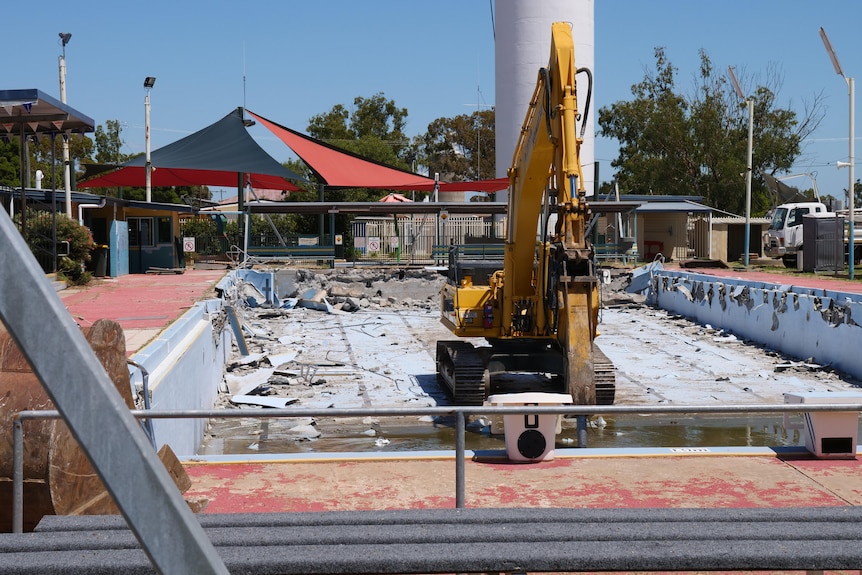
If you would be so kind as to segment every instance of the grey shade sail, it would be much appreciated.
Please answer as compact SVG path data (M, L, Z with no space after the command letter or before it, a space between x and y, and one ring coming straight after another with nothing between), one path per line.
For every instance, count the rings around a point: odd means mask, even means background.
M153 170L153 185L237 185L236 175L232 181L225 182L225 177L231 174L246 174L255 187L289 190L297 189L289 180L304 181L303 177L286 168L261 148L248 132L243 117L243 108L237 108L220 120L201 130L150 153ZM146 157L139 156L122 165L118 171L78 184L82 188L124 185L144 186ZM170 173L173 180L161 182L161 176L167 177Z

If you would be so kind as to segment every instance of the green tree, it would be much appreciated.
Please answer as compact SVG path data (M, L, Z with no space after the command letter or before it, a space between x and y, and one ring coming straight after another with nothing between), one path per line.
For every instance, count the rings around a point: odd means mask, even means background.
M121 148L125 143L121 136L122 130L122 126L119 120L107 120L105 126L99 125L96 128L94 137L95 143L95 161L100 164L115 165L121 164L133 158L134 155L122 153Z
M655 48L655 70L647 73L642 81L632 87L633 100L616 102L599 110L599 134L619 141L619 156L612 162L621 193L684 195L700 195L709 206L737 214L744 213L746 158L748 134L748 119L745 102L740 102L725 76L717 72L706 53L700 50L700 67L692 95L686 95L678 90L675 83L676 69L667 58L663 48ZM760 173L776 174L788 171L800 153L801 142L816 129L823 116L820 94L799 118L793 110L778 107L776 99L780 78L773 74L767 83L750 92L755 110L752 197L752 212L763 214L770 206L769 196ZM610 188L605 184L599 191L607 192Z
M40 133L35 139L28 140L28 146L31 175L37 170L42 170L44 178L42 182L42 187L47 189L52 187L52 173L54 178L53 185L57 189L64 189L63 150L63 134ZM70 175L75 182L83 176L82 163L92 163L93 142L89 137L79 134L71 134L68 138L71 165L74 171ZM35 185L31 181L31 186Z
M443 117L436 119L428 125L427 131L419 140L421 147L421 162L429 168L429 173L438 173L444 181L471 181L492 178L495 172L495 115L493 110L484 110L448 118Z
M355 97L351 112L343 104L337 104L328 112L311 117L306 130L309 135L328 144L371 160L400 169L410 169L417 156L415 146L404 133L408 112L406 108L401 108L379 92L370 98ZM363 188L332 189L326 188L325 199L331 201L359 202L377 200L385 193L380 190ZM290 193L289 201L317 201L320 196L319 187L322 183L307 166L288 163L287 167L299 174L307 176L310 184L303 186L303 191ZM316 216L295 216L297 233L318 233L320 217ZM335 229L344 234L347 245L352 245L349 232L352 215L338 214L335 219ZM324 217L325 233L333 233L328 229L330 218Z
M372 160L403 169L409 169L412 150L409 138L403 133L408 113L407 108L399 108L393 100L387 100L381 92L369 98L356 97L351 114L342 104L335 105L329 112L313 116L309 121L307 129L308 134L329 144Z
M5 185L11 187L20 187L20 147L17 139L13 139L6 142L0 140L0 185Z

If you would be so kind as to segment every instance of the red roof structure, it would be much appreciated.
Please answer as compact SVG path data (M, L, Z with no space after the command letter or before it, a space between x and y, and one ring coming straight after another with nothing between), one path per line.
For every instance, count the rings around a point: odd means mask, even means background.
M382 164L336 147L276 123L249 110L245 110L275 135L300 157L327 186L336 188L357 187L398 190L434 191L435 181L431 178ZM499 179L467 182L438 183L439 190L452 192L465 191L476 191L493 192L508 188L508 178Z
M402 195L392 192L377 201L387 203L398 203L410 202L414 201Z

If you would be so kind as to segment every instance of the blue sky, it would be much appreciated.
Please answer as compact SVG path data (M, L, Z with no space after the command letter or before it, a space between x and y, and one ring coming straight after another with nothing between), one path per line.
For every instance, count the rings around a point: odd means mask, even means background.
M407 135L422 134L433 119L467 113L494 103L494 45L491 0L352 0L281 1L248 3L184 0L127 3L105 0L41 1L36 8L20 2L5 6L4 46L0 67L2 89L37 88L59 99L58 58L61 52L58 32L74 34L66 49L68 103L101 123L118 118L123 124L124 153L144 151L144 76L158 78L151 94L151 145L154 150L202 128L242 105L288 127L304 131L311 116L329 111L335 103L349 106L356 96L369 97L379 92L409 110ZM745 89L775 70L782 80L778 104L802 112L818 93L824 97L825 119L804 146L804 153L793 173L815 172L820 191L842 197L848 182L847 170L837 170L834 162L848 160L848 98L846 82L835 73L817 31L825 27L847 76L862 77L862 3L857 0L595 0L595 101L598 108L631 97L630 87L654 67L653 48L661 45L678 71L678 85L688 92L699 65L698 49L705 49L718 71L734 65ZM596 154L602 181L612 177L610 162L617 155L614 141L597 139ZM281 162L293 155L261 126L251 130L263 147ZM811 187L808 177L788 182L803 188Z

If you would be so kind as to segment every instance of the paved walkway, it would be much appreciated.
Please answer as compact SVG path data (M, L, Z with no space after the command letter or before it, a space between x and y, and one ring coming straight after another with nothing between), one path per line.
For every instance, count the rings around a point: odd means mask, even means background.
M729 450L713 449L685 455L671 455L669 450L578 450L559 450L555 460L521 465L507 462L500 451L498 457L477 457L466 461L466 507L699 508L835 506L862 505L862 460L817 460L797 450L781 456L764 449L745 450L738 448ZM447 508L455 506L455 454L437 452L422 457L395 453L373 457L332 456L314 460L307 458L244 460L185 463L194 487L185 495L208 498L207 513L356 510L363 509Z
M109 319L119 322L126 336L127 354L132 355L160 333L198 301L215 296L214 286L227 274L226 270L204 270L190 269L181 274L134 274L113 278L95 278L89 286L61 290L59 294L67 308L79 324L87 326L100 319Z
M849 280L846 273L836 276L826 272L822 272L815 275L788 270L782 273L765 271L761 268L750 266L749 269L739 268L724 269L720 268L694 268L682 269L676 264L664 264L664 268L697 274L702 274L754 282L768 282L780 285L790 285L802 287L862 294L862 275L858 274L853 281Z

